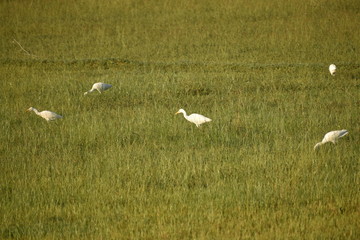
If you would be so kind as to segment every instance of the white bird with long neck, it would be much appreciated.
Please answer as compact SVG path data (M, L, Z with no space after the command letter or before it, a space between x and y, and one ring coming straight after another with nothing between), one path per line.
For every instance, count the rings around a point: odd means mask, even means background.
M326 133L322 141L318 143L314 146L314 150L315 150L320 146L328 142L332 142L334 145L338 139L348 134L348 131L346 130L335 130L337 131L333 131Z
M186 120L193 123L198 127L200 127L201 124L212 121L211 119L204 116L200 114L194 113L188 116L184 109L180 109L179 111L175 113L175 115L181 113L182 113Z
M92 88L88 91L84 93L84 95L88 95L87 94L97 90L100 94L104 91L112 87L112 85L110 84L99 82L94 84L93 84Z
M336 70L337 69L335 64L331 64L329 67L329 71L332 76L335 76Z
M54 120L63 118L63 116L59 115L56 113L49 111L46 110L44 111L39 112L38 110L32 107L31 107L26 111L33 111L39 116L45 119L47 122L52 121Z

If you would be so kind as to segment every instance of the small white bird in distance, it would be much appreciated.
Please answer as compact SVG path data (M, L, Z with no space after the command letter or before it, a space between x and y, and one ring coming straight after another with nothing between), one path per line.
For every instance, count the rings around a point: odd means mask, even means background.
M329 71L332 76L335 76L336 70L336 65L335 64L331 64L329 67Z
M185 118L186 119L191 122L195 124L198 128L201 124L212 121L211 119L199 114L195 113L192 114L188 116L184 109L180 109L179 111L175 113L175 115L181 113L182 113Z
M32 107L31 107L26 111L33 111L39 116L45 119L47 122L52 121L54 120L63 118L63 116L62 116L50 111L47 111L47 110L39 112L38 110Z
M96 90L101 94L104 91L112 87L112 85L110 84L100 82L93 84L92 89L84 93L84 95L88 95L87 94L92 92Z
M320 146L328 142L332 142L334 145L338 139L348 134L348 131L346 130L335 130L337 131L333 131L326 133L322 141L318 143L314 146L314 150L315 150Z

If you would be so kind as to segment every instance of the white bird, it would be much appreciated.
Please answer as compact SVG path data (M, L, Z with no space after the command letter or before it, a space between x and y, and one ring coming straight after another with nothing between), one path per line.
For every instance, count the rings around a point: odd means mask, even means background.
M38 110L32 107L31 107L26 111L33 111L38 115L43 118L47 121L49 122L50 121L63 118L63 116L62 116L50 111L47 111L47 110L39 112Z
M329 67L329 71L332 76L335 76L336 70L336 65L335 64L331 64Z
M101 83L103 82L100 82L93 84L92 88L90 88L92 89L84 93L84 95L88 95L87 94L92 92L96 90L100 93L101 93L106 90L112 87L112 85L111 84Z
M314 146L314 150L315 150L320 146L328 142L332 142L334 145L338 139L348 134L348 131L346 130L335 130L337 131L333 131L326 133L322 141L318 143Z
M195 113L192 114L188 116L184 109L179 109L179 111L175 113L175 115L181 113L182 113L185 118L186 119L191 122L195 124L198 128L201 124L212 121L211 119L199 114Z

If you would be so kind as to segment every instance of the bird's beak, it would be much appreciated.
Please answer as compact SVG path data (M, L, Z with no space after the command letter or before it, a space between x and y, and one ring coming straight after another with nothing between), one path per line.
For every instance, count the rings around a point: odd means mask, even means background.
M175 115L179 114L179 112L176 112Z

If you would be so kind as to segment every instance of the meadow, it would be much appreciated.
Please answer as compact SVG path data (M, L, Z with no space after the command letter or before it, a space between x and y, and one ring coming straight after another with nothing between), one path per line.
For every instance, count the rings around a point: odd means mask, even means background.
M155 0L119 0L107 1L85 0L34 0L30 1L9 0L0 2L0 90L0 239L360 239L360 175L359 170L360 106L360 0L251 1L239 0L187 0L183 1ZM313 147L328 131L346 129L350 132L335 145L327 143L314 152ZM198 128L176 113L180 108L205 115L213 120ZM65 117L57 121L49 122L25 110L32 106L40 110L51 110ZM107 92L82 95L96 82L105 82L114 85ZM333 62L338 68L335 76L330 75L328 67Z

